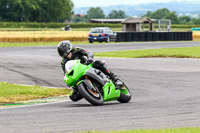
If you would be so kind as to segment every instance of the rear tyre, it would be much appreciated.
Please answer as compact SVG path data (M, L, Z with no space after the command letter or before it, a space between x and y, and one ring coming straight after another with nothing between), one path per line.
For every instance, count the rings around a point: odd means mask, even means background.
M93 41L89 41L89 43L93 43Z
M132 96L130 91L128 87L124 84L123 84L120 90L120 96L117 100L122 103L126 103L130 101L131 100L131 96Z
M93 90L89 89L89 87L87 87L84 83L80 83L77 88L78 88L79 93L84 97L87 101L96 106L99 106L103 104L104 102L102 95L98 89L98 88L93 85L94 89L93 87Z

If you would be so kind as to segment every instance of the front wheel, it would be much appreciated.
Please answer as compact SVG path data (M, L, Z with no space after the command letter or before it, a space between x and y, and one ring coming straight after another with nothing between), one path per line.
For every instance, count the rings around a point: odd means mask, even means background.
M131 93L128 87L124 84L120 87L120 96L117 100L122 103L126 103L130 101L131 99Z
M77 88L78 88L79 93L89 102L94 105L98 106L103 104L104 102L102 95L96 86L92 85L92 87L88 87L85 83L80 83Z

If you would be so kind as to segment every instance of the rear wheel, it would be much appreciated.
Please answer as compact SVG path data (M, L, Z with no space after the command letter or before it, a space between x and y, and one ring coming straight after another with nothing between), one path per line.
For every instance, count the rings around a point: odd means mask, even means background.
M89 43L93 43L94 42L90 40Z
M131 93L128 87L124 84L120 87L120 96L117 100L122 103L126 103L130 101L131 99Z
M103 104L104 102L102 95L99 90L95 84L91 84L92 86L92 88L89 88L86 84L82 83L81 82L78 86L78 90L83 97L89 102L94 105L98 105L98 106Z

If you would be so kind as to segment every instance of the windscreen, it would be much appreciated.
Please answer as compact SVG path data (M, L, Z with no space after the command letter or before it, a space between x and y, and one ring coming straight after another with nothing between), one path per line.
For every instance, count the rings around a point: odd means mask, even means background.
M68 73L69 73L76 62L78 60L72 60L68 61L65 65L65 72Z
M103 30L101 29L93 29L89 32L92 33L103 33Z

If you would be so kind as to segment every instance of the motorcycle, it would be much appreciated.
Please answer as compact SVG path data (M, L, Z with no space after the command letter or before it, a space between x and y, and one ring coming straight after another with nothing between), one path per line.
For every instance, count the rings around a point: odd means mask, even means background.
M65 65L65 73L64 80L67 85L73 87L76 91L80 93L80 95L84 98L90 103L94 105L101 105L105 102L112 101L116 100L122 103L126 103L130 101L131 97L131 93L128 87L119 79L119 80L116 86L111 79L109 77L99 70L92 67L92 63L88 65L80 63L80 60L69 60Z
M72 30L70 25L68 25L65 27L60 28L64 31L71 31Z

